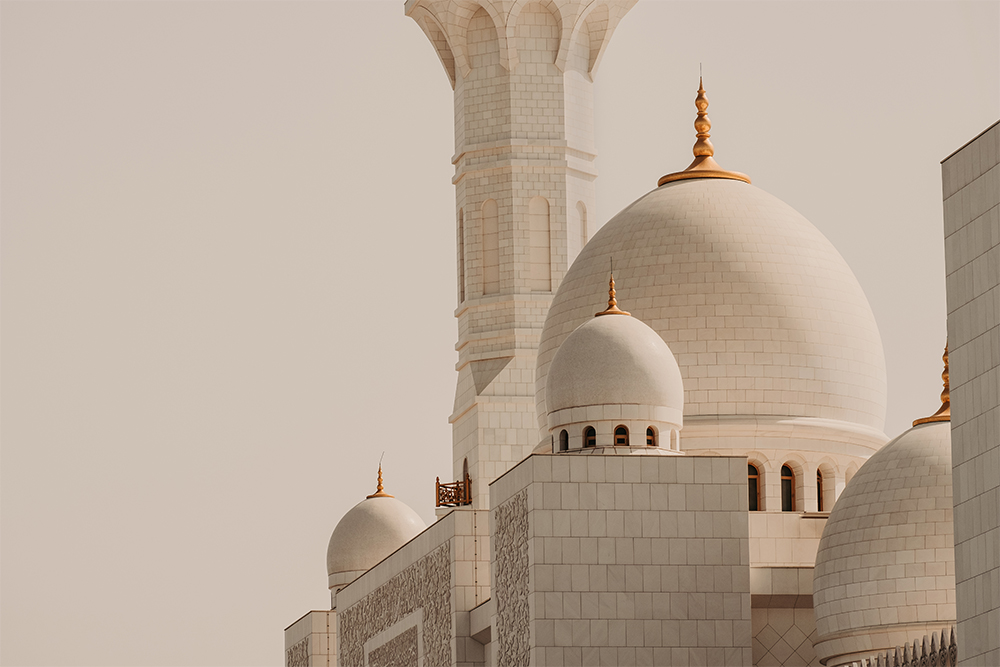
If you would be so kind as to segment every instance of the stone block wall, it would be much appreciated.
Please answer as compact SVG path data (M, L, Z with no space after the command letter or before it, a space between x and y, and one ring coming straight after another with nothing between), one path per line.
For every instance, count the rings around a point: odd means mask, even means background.
M338 665L420 665L424 667L477 666L483 663L483 646L469 637L469 616L471 610L489 597L489 555L488 514L482 511L457 509L447 515L338 593L337 607Z
M957 633L959 663L965 665L1000 665L1000 447L1000 123L995 124L942 162L944 206L945 248L950 365Z
M519 665L749 665L752 659L746 476L746 459L739 457L630 456L580 456L564 454L530 456L491 485L491 531L494 535L492 561L495 614L493 625L494 664L500 667Z

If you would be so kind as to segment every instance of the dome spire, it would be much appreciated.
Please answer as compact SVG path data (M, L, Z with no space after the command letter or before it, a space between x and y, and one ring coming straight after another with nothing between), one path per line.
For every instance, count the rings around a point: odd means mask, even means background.
M943 390L940 396L943 405L931 416L915 420L912 426L927 423L946 421L950 421L950 395L949 368L948 347L946 342L945 350L942 359L944 363L944 369L941 376L943 381Z
M612 267L612 271L610 275L609 288L608 308L601 312L595 314L595 317L606 315L625 315L629 317L630 313L620 310L617 305L615 285L613 274L613 264Z
M693 147L694 160L684 171L671 173L660 178L657 185L661 186L672 181L700 178L720 178L743 181L747 183L751 182L749 177L742 173L724 170L714 159L714 147L710 139L711 122L707 114L709 103L704 90L701 76L700 75L698 93L695 100L697 115L694 125L696 132L696 141Z
M382 468L380 462L378 470L377 485L376 493L366 496L367 499L374 498L392 498L395 497L385 492L383 487Z

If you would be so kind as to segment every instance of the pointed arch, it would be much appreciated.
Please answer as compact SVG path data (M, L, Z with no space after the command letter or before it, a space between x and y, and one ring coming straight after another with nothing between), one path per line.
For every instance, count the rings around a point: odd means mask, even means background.
M482 274L483 278L482 293L486 295L499 293L500 276L499 247L499 222L497 202L493 199L487 199L483 204L481 209L482 231Z
M552 0L517 0L508 14L506 28L508 45L511 45L510 61L511 70L523 62L542 62L556 65L562 41L564 20L558 4ZM526 48L526 41L531 43L532 48Z
M529 264L529 283L531 291L542 292L548 292L552 290L551 269L551 239L550 208L548 200L541 196L535 196L528 202L529 234L528 260Z
M432 44L438 57L444 68L452 89L456 87L456 61L453 49L449 40L447 31L430 10L422 6L416 6L412 11L410 15L416 22Z

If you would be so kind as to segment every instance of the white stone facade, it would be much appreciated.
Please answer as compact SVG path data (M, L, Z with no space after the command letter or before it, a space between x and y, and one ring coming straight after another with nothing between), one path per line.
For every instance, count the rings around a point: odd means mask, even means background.
M636 0L546 0L542 2L408 0L405 13L416 21L434 46L455 92L455 140L458 302L458 383L452 416L454 473L458 480L467 462L473 484L473 507L488 508L488 484L531 452L539 442L534 405L534 378L538 341L551 299L569 266L590 235L594 201L593 76L615 27Z
M745 462L743 458L699 457L535 455L525 460L491 485L491 532L499 537L493 539L493 587L496 599L494 665L748 665L751 661L750 583Z
M790 207L727 172L666 183L625 209L594 236L593 75L615 27L635 0L407 0L406 11L428 36L455 91L458 382L452 416L454 476L472 478L472 507L438 508L439 521L411 539L386 530L377 562L331 570L332 611L309 613L286 630L286 664L500 667L587 665L835 665L929 633L955 617L957 572L959 641L966 664L1000 664L1000 467L998 380L1000 132L997 125L944 163L953 395L958 409L955 425L955 560L951 560L950 460L940 452L948 423L916 426L884 449L885 365L875 318L851 270L820 232ZM605 304L608 258L613 256L620 306L634 315L592 318ZM342 564L374 550L363 526L333 550ZM569 337L589 326L605 336L588 348Z
M1000 123L996 123L942 163L951 393L954 479L955 563L956 569L959 661L965 665L1000 665Z
M285 645L285 667L337 667L336 624L336 612L332 610L319 610L309 612L285 629L284 635Z

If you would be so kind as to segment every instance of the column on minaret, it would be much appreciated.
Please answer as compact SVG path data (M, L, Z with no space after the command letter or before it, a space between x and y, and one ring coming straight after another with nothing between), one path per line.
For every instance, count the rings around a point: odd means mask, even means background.
M467 459L472 483L474 508L488 508L488 484L530 453L540 443L535 404L535 365L540 334L551 300L569 266L593 232L596 178L593 127L593 76L616 26L636 0L547 0L543 2L468 2L452 0L407 0L405 9L429 38L455 91L455 166L458 297L458 383L452 416L454 469L457 480Z

